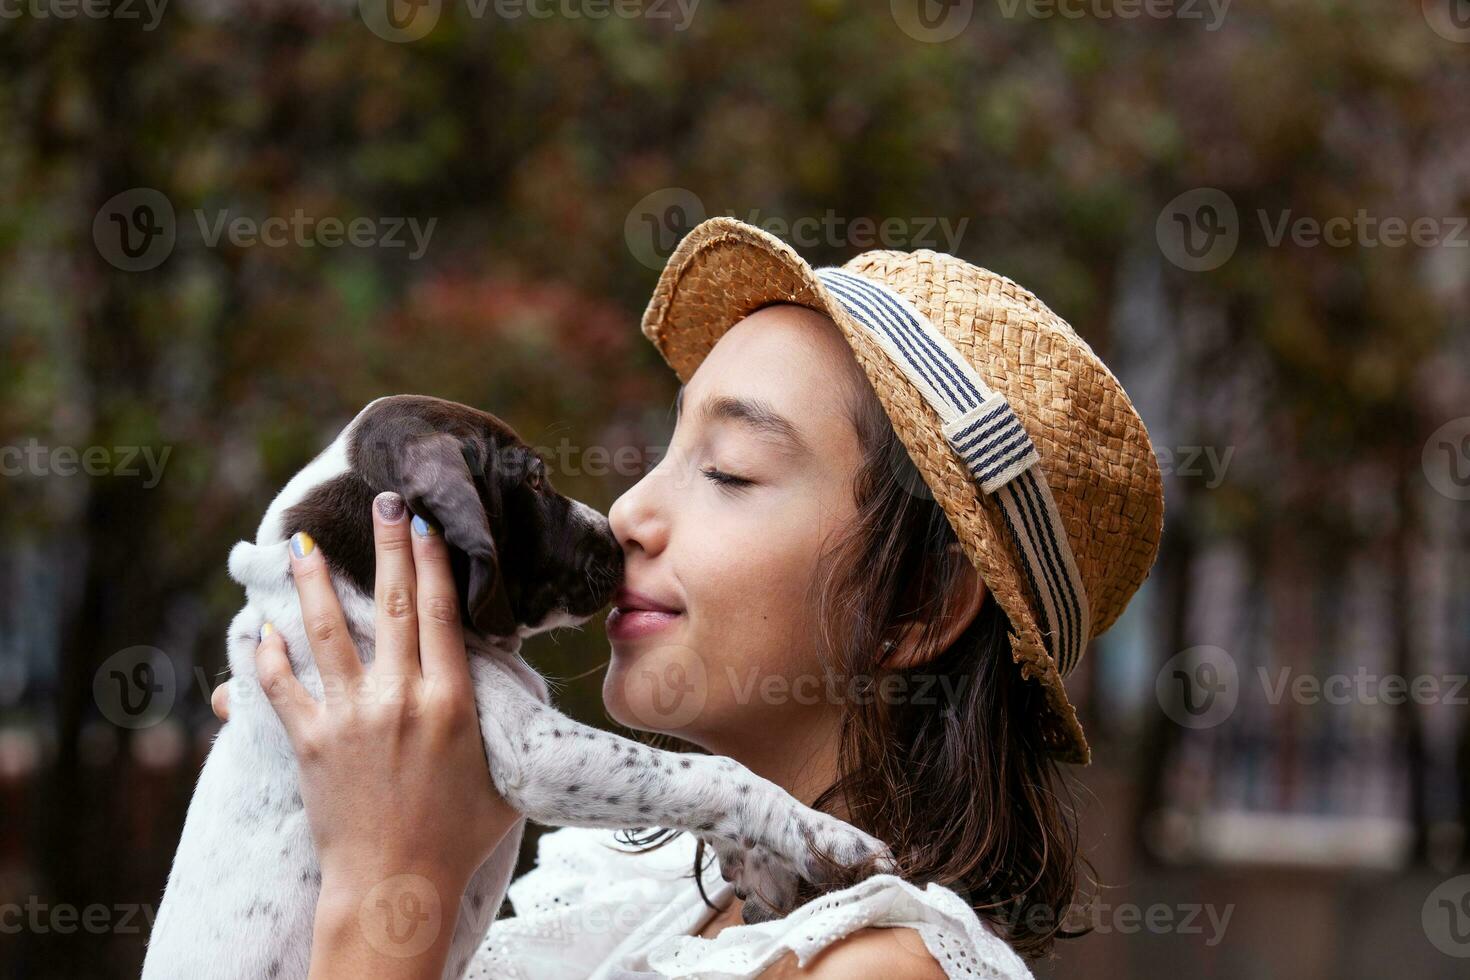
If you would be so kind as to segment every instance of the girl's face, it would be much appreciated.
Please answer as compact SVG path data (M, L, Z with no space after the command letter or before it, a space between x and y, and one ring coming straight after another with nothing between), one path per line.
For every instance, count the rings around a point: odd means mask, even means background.
M761 749L792 748L834 726L839 709L818 662L817 619L807 600L819 557L830 538L849 530L856 511L852 488L861 453L849 410L863 375L831 320L805 308L784 305L762 309L734 326L722 337L682 391L672 446L658 465L614 504L608 516L626 557L626 579L607 624L613 653L603 692L607 710L619 722L633 728L671 733L716 752L748 756Z

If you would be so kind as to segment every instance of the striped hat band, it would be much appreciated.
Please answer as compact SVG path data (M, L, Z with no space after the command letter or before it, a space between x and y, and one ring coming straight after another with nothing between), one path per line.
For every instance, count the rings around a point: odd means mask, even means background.
M837 268L816 269L816 275L854 321L861 325L940 417L949 447L971 473L983 493L993 496L1001 506L1011 543L1036 603L1040 630L1061 675L1066 676L1078 663L1091 631L1089 601L1057 507L1039 463L1041 457L1021 421L1002 394L989 388L944 334L900 294L884 284Z

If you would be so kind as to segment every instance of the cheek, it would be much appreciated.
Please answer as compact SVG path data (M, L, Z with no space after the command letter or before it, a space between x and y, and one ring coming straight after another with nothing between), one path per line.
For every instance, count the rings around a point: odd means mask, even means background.
M690 643L717 676L712 685L711 700L719 702L737 699L741 692L756 689L771 676L790 678L817 670L817 620L808 598L822 541L822 528L816 520L793 520L784 527L771 527L734 541L711 535L710 550L700 556L696 614L691 619Z

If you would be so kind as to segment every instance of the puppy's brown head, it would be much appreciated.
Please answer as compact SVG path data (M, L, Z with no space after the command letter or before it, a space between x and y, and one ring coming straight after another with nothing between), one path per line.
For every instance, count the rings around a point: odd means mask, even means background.
M316 487L282 515L285 535L304 529L319 542L329 562L371 596L374 587L375 559L370 509L372 498L386 489L401 494L412 512L442 529L449 546L466 626L483 636L509 636L584 620L608 602L622 578L622 552L604 516L554 490L542 460L501 419L460 404L426 396L402 395L379 399L362 412L348 430L347 471Z

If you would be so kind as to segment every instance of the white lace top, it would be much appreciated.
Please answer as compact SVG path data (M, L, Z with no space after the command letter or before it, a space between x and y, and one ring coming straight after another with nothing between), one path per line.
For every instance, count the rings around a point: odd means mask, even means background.
M916 930L927 950L951 978L1032 980L1026 965L953 891L932 883L922 890L892 875L880 875L806 903L781 920L725 928L712 940L695 935L715 913L702 902L691 874L695 840L685 833L657 850L637 854L618 842L614 831L566 827L546 834L538 841L537 866L510 885L509 894L516 914L493 924L465 975L466 980L661 980L665 978L754 978L791 950L804 967L819 950L861 928L903 926ZM704 873L706 892L715 904L724 906L731 886L722 880L711 855Z

